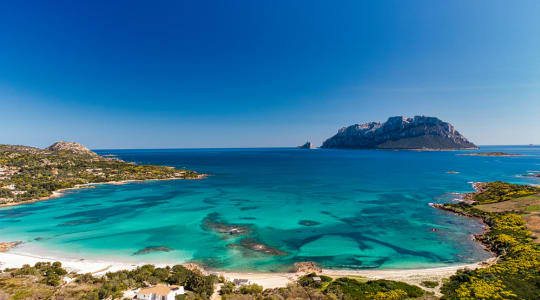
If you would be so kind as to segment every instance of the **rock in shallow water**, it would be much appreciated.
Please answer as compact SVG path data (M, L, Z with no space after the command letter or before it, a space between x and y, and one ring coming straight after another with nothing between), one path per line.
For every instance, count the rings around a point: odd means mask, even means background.
M240 247L254 251L260 253L276 256L283 256L287 255L287 253L278 249L262 243L258 241L253 238L246 238L241 240L239 244L230 244L229 247Z
M132 255L138 255L147 254L153 252L168 252L173 251L173 249L168 247L162 246L149 246L137 251Z
M203 228L207 230L211 230L215 232L223 234L236 235L248 234L253 231L248 226L236 224L230 224L223 222L220 218L219 214L215 213L211 213L204 219L203 224Z
M298 224L305 226L313 226L320 225L321 223L316 221L308 220L302 220L298 222L300 223Z

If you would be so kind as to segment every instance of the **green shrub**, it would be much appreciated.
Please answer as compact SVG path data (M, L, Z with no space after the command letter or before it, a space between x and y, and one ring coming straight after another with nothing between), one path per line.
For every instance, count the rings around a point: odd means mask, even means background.
M231 294L234 292L235 288L235 284L231 282L226 282L221 286L220 293L222 295Z
M349 278L339 278L329 284L326 290L329 293L340 296L344 299L357 299L361 300L366 299L398 299L416 298L424 295L426 293L421 288L401 282L386 280L375 280L364 282Z
M437 281L423 281L422 280L421 285L428 288L434 288L438 286L439 284L439 282Z
M239 290L241 294L249 294L256 295L262 293L263 289L263 287L259 285L255 284L248 284L250 285L245 285L241 286Z
M322 288L324 284L332 281L332 278L327 276L322 275L318 275L315 273L310 273L310 274L300 277L297 282L302 286L306 287L317 288ZM321 279L320 281L316 281L312 278L317 277Z

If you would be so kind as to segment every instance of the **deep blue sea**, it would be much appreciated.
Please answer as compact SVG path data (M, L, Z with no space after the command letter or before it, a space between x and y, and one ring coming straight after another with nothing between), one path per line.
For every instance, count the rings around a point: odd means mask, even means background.
M491 255L471 239L471 235L482 231L482 225L475 221L432 208L427 204L453 201L459 193L472 191L471 182L500 180L518 183L540 183L537 178L520 176L540 171L540 147L526 146L485 146L479 152L498 151L527 154L519 157L480 157L455 155L465 151L436 151L430 152L375 150L305 150L289 148L255 149L96 150L100 154L114 154L124 160L144 164L158 164L190 169L212 175L204 180L157 181L122 185L100 185L95 188L73 191L60 198L0 210L0 236L2 240L22 240L28 243L18 251L39 251L75 258L164 263L197 262L215 269L265 271L281 271L289 269L295 261L315 261L325 267L358 269L375 268L410 268L442 266L480 261ZM248 226L252 231L244 236L220 234L204 225L208 220L222 224ZM281 250L283 255L268 255L239 246L243 238ZM140 249L159 246L171 248L171 252L156 252L134 255Z

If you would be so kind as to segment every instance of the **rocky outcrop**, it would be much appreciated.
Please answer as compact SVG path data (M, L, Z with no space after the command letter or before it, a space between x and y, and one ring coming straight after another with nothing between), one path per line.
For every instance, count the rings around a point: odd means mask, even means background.
M311 142L307 141L309 142L306 142L306 143L302 145L297 147L297 148L302 149L314 149L314 147L313 147Z
M73 152L79 154L84 154L94 156L98 156L97 154L86 147L78 143L72 142L60 141L53 144L46 148L45 149L45 150L54 151L52 152L61 151L68 151Z
M6 252L11 249L16 247L21 244L22 244L22 241L14 241L12 242L0 242L0 252Z
M387 121L382 123L376 122L371 122L359 125L357 124L340 129L337 134L323 142L322 148L370 149L472 149L477 147L463 136L450 124L435 117L416 116L413 118L408 118L401 116L396 117L390 117Z
M308 262L310 261L306 262L299 262L295 263L293 267L292 272L297 273L303 273L307 274L314 273L321 273L322 269L314 262Z

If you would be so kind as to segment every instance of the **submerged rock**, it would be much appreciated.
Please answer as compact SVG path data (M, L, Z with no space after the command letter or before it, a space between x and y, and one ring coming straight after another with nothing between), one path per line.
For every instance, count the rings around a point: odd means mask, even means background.
M203 224L204 229L211 230L220 234L239 235L247 234L253 231L247 225L230 224L223 222L220 218L219 214L215 213L211 213L204 219Z
M320 225L321 223L316 221L308 220L302 220L298 222L300 223L298 224L305 226L313 226Z
M168 252L173 251L173 249L168 247L162 246L149 246L137 251L132 255L138 255L147 254L153 252Z
M74 226L78 225L96 223L100 221L100 219L98 218L85 218L87 219L82 219L70 221L65 222L58 225L59 226Z
M241 240L239 244L233 244L233 246L238 245L239 245L244 248L247 249L261 253L262 253L275 256L282 256L287 255L287 253L278 249L262 243L252 238L246 238L242 240Z

